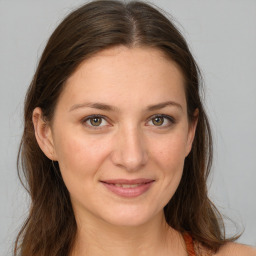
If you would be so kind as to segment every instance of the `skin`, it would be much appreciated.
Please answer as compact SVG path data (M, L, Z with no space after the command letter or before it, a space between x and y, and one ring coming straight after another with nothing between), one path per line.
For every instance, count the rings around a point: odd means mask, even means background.
M196 127L196 119L192 124L188 120L183 76L178 66L173 62L165 57L159 50L150 48L137 48L115 47L101 52L81 64L68 80L56 106L53 120L49 123L45 122L40 108L34 109L33 118L38 144L47 156L53 160L58 161L63 179L69 191L78 227L77 237L72 256L89 255L174 255L183 256L187 255L181 235L166 224L164 217L163 209L175 192L182 176L184 160L191 150ZM117 195L107 189L100 181L110 179L137 179L145 178L154 180L149 190L137 197L127 198ZM98 106L88 106L88 102L112 105L112 111ZM169 101L173 103L161 108L151 110L147 107ZM96 114L104 117L97 120L96 126L89 117ZM171 116L170 120L166 118L155 119L156 114ZM195 118L199 114L195 111Z

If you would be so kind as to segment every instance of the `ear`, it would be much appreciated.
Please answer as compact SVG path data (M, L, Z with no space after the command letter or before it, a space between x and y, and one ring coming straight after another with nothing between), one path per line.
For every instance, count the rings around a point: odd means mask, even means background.
M45 119L42 112L41 108L38 107L34 109L32 117L33 125L34 125L35 135L37 142L39 146L46 156L51 160L56 161L56 157L54 147L52 132L50 125Z
M186 151L186 155L187 157L190 152L192 148L192 146L194 139L197 125L198 121L199 111L200 110L196 109L193 114L193 119L191 122L190 120L189 127L187 141Z

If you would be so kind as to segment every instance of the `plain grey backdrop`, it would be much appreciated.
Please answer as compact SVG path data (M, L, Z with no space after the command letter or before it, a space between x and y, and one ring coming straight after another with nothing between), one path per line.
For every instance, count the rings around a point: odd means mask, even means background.
M214 138L215 153L212 176L209 181L209 191L211 198L219 208L221 212L227 215L245 230L239 241L240 242L256 246L256 107L256 0L223 0L219 1L199 0L155 0L151 2L171 14L176 19L176 24L186 38L197 61L202 70L205 81L205 102L212 126ZM0 111L1 117L0 134L0 198L1 202L0 213L0 255L11 255L11 249L16 235L28 211L29 198L19 182L16 170L16 157L22 132L22 119L24 95L34 73L38 59L51 33L64 16L74 8L85 2L81 0L0 0ZM231 223L227 221L227 232L231 233L236 230Z

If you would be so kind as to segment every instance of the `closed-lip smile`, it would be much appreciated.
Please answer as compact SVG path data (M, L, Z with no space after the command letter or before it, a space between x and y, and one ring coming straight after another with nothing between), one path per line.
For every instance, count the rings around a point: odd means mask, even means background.
M139 196L148 191L151 186L155 180L151 179L140 178L138 179L118 179L104 180L100 181L106 188L115 194L120 196L122 197L131 198Z

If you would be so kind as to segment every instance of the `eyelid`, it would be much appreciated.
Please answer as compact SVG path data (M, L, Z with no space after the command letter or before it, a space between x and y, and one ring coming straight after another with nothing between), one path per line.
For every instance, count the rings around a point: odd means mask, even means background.
M165 128L170 126L176 123L175 117L174 119L172 116L171 116L164 114L156 114L154 115L150 117L149 117L148 121L150 121L155 118L158 117L164 118L168 120L170 123L167 125L161 126L163 125L159 126L155 126L155 127L160 128Z
M83 118L81 122L87 127L89 127L91 129L100 130L98 129L102 129L107 125L101 126L99 126L87 125L86 122L91 119L96 118L100 118L104 120L109 123L107 120L108 118L106 116L98 114L92 114L94 115L85 116L87 117Z
M90 128L91 129L99 130L101 129L105 129L103 128L107 126L106 125L100 126L95 126L86 124L87 121L94 118L100 118L104 120L109 123L108 118L106 116L98 114L94 114L92 115L86 116L86 117L82 119L82 122L85 126ZM147 122L152 121L153 118L159 117L167 119L169 123L168 125L162 125L158 126L156 125L152 125L153 126L161 129L162 128L170 127L172 125L176 123L176 120L171 116L164 114L157 114L150 116L147 120ZM151 126L150 125L146 125L149 126Z

